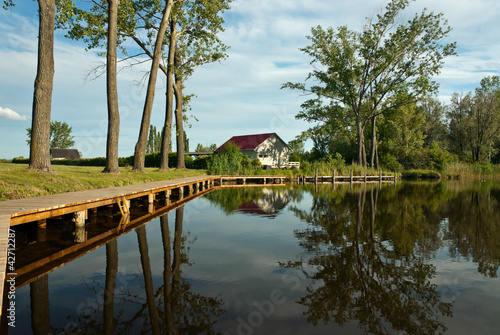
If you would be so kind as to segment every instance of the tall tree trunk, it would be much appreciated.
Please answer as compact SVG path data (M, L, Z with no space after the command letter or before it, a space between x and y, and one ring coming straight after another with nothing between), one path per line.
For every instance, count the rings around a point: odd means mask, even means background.
M379 168L378 151L378 147L376 133L376 116L372 116L372 138L371 143L372 141L370 160L370 166L377 169Z
M171 138L171 134L173 115L174 85L174 59L177 42L176 20L170 20L170 34L169 49L167 71L166 103L166 111L163 135L162 136L160 166L160 170L168 170L168 154L170 149L169 147Z
M108 33L107 56L107 96L108 118L107 144L106 151L106 165L103 172L114 173L119 173L118 152L119 131L120 123L120 119L118 102L117 83L117 16L119 0L108 0Z
M39 8L39 21L38 54L37 73L34 85L34 90L31 133L30 152L30 159L29 168L33 170L51 172L50 149L50 121L52 97L54 70L54 36L55 14L55 0L38 0Z
M357 118L357 145L358 157L358 161L357 163L362 166L366 166L366 155L364 139L364 126L359 116Z
M47 335L51 334L50 320L49 309L49 296L48 279L48 275L44 275L35 281L30 284L31 315L31 322L32 330L33 334L38 335Z
M135 147L134 160L134 170L139 171L144 171L145 165L145 150L146 152L148 134L155 93L157 76L162 54L162 48L165 32L169 22L168 20L172 6L174 0L166 0L165 3L166 3L161 23L158 31L154 49L153 59L149 78L148 85L141 123L140 131L138 141Z
M186 169L185 162L184 137L183 122L183 114L182 107L183 103L182 82L176 80L176 90L175 88L176 104L175 114L176 120L177 156L177 169Z
M116 285L116 280L118 268L118 255L117 240L115 239L106 244L106 275L105 282L104 301L103 312L104 334L109 335L113 335L115 330L114 311L114 296Z
M146 229L144 225L136 229L136 231L138 238L139 248L144 278L147 302L148 306L152 329L151 331L153 335L160 334L160 329L158 313L155 298L153 282L149 254L147 238Z

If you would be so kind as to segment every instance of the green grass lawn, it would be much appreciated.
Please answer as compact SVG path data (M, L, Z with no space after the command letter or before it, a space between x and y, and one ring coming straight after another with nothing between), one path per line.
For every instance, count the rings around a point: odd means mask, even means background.
M120 168L120 174L114 175L101 172L104 167L91 167L52 165L53 173L38 173L27 169L28 166L23 164L0 163L0 200L5 200L25 198L74 191L94 189L116 186L121 186L144 183L154 181L169 180L193 176L201 176L206 175L206 170L180 170L172 169L166 172L161 172L154 168L146 168L146 172L142 173L132 171L130 167Z

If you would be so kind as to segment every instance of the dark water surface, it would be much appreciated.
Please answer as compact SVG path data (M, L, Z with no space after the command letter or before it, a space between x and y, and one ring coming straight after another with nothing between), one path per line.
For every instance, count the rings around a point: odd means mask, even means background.
M179 334L500 334L500 284L498 267L500 262L500 182L474 183L449 182L431 183L403 183L396 185L345 185L289 186L285 188L253 188L219 189L194 200L74 260L16 291L15 329L2 324L2 333L15 334L43 333L50 327L52 334L170 334L175 330ZM36 245L27 238L36 233L19 230L17 234L24 247L38 253Z

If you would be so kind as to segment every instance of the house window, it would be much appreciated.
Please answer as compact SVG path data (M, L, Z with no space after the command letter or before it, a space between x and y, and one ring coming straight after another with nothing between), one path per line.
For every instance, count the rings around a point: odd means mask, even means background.
M268 158L268 155L266 154L259 154L258 157L261 158Z

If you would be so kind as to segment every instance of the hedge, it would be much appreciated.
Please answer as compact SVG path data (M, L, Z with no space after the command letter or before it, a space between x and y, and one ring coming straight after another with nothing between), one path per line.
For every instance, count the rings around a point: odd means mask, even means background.
M75 160L59 159L51 159L51 165L85 166L100 166L104 167L106 164L106 158L102 157L97 157L95 158L83 158ZM160 153L156 152L151 154L146 154L145 159L145 167L153 167L159 168L160 162ZM133 166L134 160L134 156L128 157L119 157L119 167ZM175 168L177 164L177 153L171 152L169 155L169 168ZM193 158L185 154L185 162L186 168L192 168L195 166ZM22 164L29 164L29 158L14 158L11 163Z

